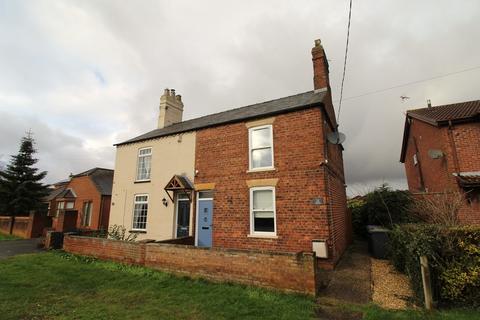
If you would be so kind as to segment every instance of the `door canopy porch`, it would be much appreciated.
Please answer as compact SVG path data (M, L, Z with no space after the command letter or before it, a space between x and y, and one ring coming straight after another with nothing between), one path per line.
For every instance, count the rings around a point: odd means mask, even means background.
M164 189L171 200L174 201L174 196L175 192L178 192L185 193L188 197L191 202L194 188L193 185L187 177L182 175L174 175L167 184ZM172 194L168 193L172 191Z

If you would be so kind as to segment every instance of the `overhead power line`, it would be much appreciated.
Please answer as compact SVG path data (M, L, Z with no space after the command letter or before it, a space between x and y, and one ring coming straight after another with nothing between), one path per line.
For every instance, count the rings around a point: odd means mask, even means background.
M478 69L480 69L480 65L478 66L477 66L452 72L439 75L428 78L426 78L405 83L385 88L372 91L357 95L348 97L343 99L344 100L348 100L366 96L375 94L402 87L429 81L441 78L447 77L453 75L462 73ZM342 100L342 96L340 100L340 104Z
M343 93L344 85L346 70L348 53L349 41L350 30L351 22L352 4L352 0L350 0L349 5L349 12L348 21L347 32L346 43L344 60L343 73L341 85L340 96L339 105L337 115L337 124L338 124L340 116L341 107L342 105Z

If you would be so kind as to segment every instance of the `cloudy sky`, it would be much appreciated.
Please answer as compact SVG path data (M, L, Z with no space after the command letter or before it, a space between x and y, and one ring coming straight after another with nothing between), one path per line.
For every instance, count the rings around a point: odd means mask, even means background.
M156 128L159 98L165 87L174 88L182 95L185 105L184 120L210 113L312 90L312 69L310 52L314 39L321 38L330 62L330 72L334 101L339 97L346 33L348 0L334 1L192 1L38 1L0 0L0 161L7 162L10 155L17 151L19 138L31 127L37 141L39 167L49 172L47 182L52 182L95 166L114 168L115 149L112 144ZM340 124L347 137L344 156L350 194L362 192L383 181L399 188L405 188L405 175L399 157L405 109L425 106L428 98L435 105L479 99L480 68L429 81L359 97L363 94L419 80L480 66L480 2L476 0L442 1L412 0L394 1L354 0L348 62ZM401 95L411 98L402 102Z

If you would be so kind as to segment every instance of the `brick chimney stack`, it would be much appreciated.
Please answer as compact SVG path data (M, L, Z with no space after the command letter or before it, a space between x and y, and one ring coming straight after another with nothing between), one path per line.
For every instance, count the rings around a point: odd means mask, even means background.
M160 111L158 121L158 129L163 128L168 126L182 121L183 111L184 106L181 99L181 95L176 95L175 89L170 89L166 88L164 92L160 99Z
M316 39L315 46L311 49L313 65L314 73L313 81L314 79L314 90L325 88L330 89L329 78L329 68L327 58L320 39Z

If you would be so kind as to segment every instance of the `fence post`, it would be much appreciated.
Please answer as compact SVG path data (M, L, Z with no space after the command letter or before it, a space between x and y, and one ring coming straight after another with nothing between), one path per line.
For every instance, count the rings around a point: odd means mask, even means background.
M432 290L431 283L430 271L429 269L428 260L426 256L420 256L420 262L422 278L424 292L425 304L425 308L428 310L432 310L433 306Z

